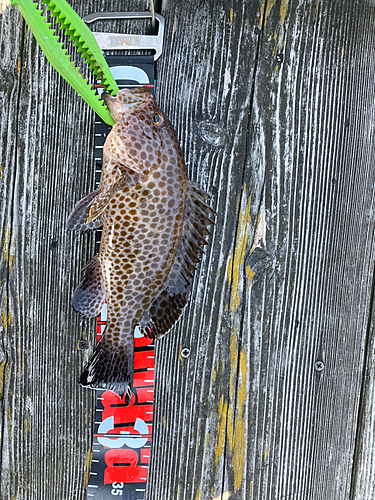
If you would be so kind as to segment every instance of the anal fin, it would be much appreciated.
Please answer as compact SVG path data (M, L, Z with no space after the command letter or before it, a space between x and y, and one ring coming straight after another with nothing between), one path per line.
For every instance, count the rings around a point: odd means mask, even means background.
M144 313L139 324L140 331L147 337L158 338L167 333L180 317L187 303L192 285L194 271L204 251L204 246L208 244L204 237L211 234L207 227L215 223L212 219L215 213L207 203L209 197L196 183L190 182L183 231L176 257L166 280L161 288L159 293Z
M72 305L75 311L82 314L87 317L93 317L98 315L105 300L105 289L103 281L100 262L97 255L83 268L85 275L82 281L75 291L72 298Z

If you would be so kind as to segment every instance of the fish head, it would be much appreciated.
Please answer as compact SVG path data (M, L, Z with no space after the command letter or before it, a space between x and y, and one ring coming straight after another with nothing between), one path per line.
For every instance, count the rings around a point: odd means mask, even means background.
M172 126L164 114L157 105L150 89L146 87L138 87L131 89L121 89L115 97L103 92L102 97L105 101L115 122L112 130L113 138L111 142L113 151L105 149L106 154L115 158L118 163L122 157L121 162L141 175L146 176L152 171L161 167L160 159L163 153L162 149L170 142L171 136L175 136Z
M116 123L120 123L126 116L130 112L139 110L146 106L154 100L151 89L148 87L137 87L130 89L121 89L116 96L112 96L106 92L102 92L101 99L105 101L105 102L108 107L112 117Z

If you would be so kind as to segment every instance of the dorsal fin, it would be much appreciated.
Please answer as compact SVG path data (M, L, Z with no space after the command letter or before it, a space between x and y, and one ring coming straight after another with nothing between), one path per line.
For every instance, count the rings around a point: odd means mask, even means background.
M141 332L147 337L159 338L170 330L180 316L187 302L189 295L193 278L193 273L207 243L205 236L210 235L208 226L214 224L212 218L215 213L206 203L210 197L196 184L190 181L189 186L182 237L177 251L175 260L167 278L158 295L144 313L139 325Z

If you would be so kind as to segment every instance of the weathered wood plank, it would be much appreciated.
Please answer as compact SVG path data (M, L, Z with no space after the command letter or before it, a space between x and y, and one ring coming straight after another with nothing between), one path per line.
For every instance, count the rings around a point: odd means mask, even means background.
M2 107L0 132L2 144L1 154L0 195L3 200L0 219L3 249L0 255L0 282L2 311L0 363L1 371L1 470L0 497L6 499L84 499L92 437L94 393L79 386L78 379L90 351L77 351L77 341L86 336L92 345L95 340L94 322L83 321L71 308L70 297L80 278L80 269L95 252L91 235L66 234L65 220L77 201L94 188L94 115L88 107L49 65L23 21L17 9L4 0L0 4L1 43L0 96ZM82 15L103 9L118 10L117 2L92 2L69 2ZM123 2L124 9L148 8L146 2Z
M8 151L3 160L3 179L7 180L6 196L8 212L5 220L7 225L6 247L2 258L8 257L6 262L8 273L3 284L3 340L5 360L4 365L2 411L4 422L2 438L1 498L53 498L58 491L61 498L78 498L83 496L84 490L87 443L90 439L91 414L82 408L91 408L92 396L79 388L76 382L82 361L76 346L82 332L79 319L72 314L68 299L72 291L72 281L78 279L79 262L87 258L88 238L84 237L75 245L76 261L71 254L71 235L65 235L65 218L81 186L92 183L92 126L87 127L91 117L69 86L62 82L46 62L30 33L26 30L17 10L10 6L1 15L11 32L3 31L3 48L10 47L11 57L2 69L2 90L6 93L9 112L1 116L4 125L3 143ZM75 142L74 137L83 137Z
M255 103L260 111L260 127L266 140L265 215L267 231L264 245L277 256L273 280L254 278L249 310L250 338L258 333L262 348L259 367L264 376L258 377L261 400L254 412L249 414L258 449L254 457L255 471L247 470L253 477L252 493L254 498L274 497L309 498L349 498L363 368L363 359L371 297L374 254L374 220L369 215L374 208L373 140L369 132L374 114L368 111L374 96L372 73L373 58L368 48L373 42L375 33L370 20L374 15L373 6L362 2L276 3L265 26ZM314 370L314 362L323 360L326 368L321 372ZM362 35L353 38L354 24ZM277 59L280 53L283 57L282 65ZM261 334L258 329L258 321L262 323ZM249 394L249 402L256 395Z
M372 330L365 350L374 266L373 82L374 6L371 2L278 2L176 1L162 5L167 23L165 53L159 65L158 99L173 121L186 154L190 176L211 192L219 221L195 282L192 300L177 328L157 344L155 435L148 491L149 500L193 499L236 498L371 499L373 495L373 403ZM76 343L84 335L94 342L93 322L83 322L71 311L69 297L79 279L79 269L94 253L91 236L66 235L65 220L75 202L93 188L93 114L49 66L15 10L4 0L0 4L1 41L0 98L2 102L0 179L2 252L0 256L0 282L2 309L0 365L1 369L1 499L85 498L84 483L91 443L93 395L76 382L89 352L77 352ZM119 10L118 2L96 2L70 2L81 15L97 10ZM121 2L122 10L147 10L147 2ZM362 395L361 428L357 427L363 373L369 373ZM314 369L317 359L326 363L323 372ZM190 358L180 357L181 347L190 348ZM356 441L356 469L351 474Z
M374 90L372 77L373 5L368 2L240 2L218 2L211 6L198 1L165 3L162 10L167 20L167 47L160 73L160 99L176 126L193 176L214 194L214 205L218 210L218 224L194 291L195 295L179 326L157 345L155 435L148 498L206 499L230 492L233 498L302 498L349 499L374 261L374 192L372 123ZM182 345L192 349L189 360L178 358ZM325 362L322 373L315 369L315 361Z
M156 382L157 388L152 469L148 486L148 498L213 498L221 494L224 475L228 400L229 387L233 388L234 381L230 374L236 363L231 357L231 335L234 330L233 319L227 303L236 304L242 291L242 278L236 268L246 251L246 241L252 239L256 227L247 223L251 219L255 222L260 200L262 178L255 174L245 196L253 195L251 201L242 206L241 194L244 189L245 164L247 152L247 132L249 109L260 34L253 31L253 22L260 19L260 5L247 2L222 2L209 4L195 1L187 3L176 2L165 5L162 12L167 22L166 50L159 72L160 102L169 114L178 132L187 160L190 177L197 181L214 195L213 205L219 214L211 247L207 250L192 295L192 300L179 325L164 339L157 344L156 365ZM227 267L233 270L233 279L240 290L230 300ZM241 234L243 245L233 257L236 234ZM186 346L192 351L188 359L179 358L180 349ZM240 224L247 224L243 234ZM237 218L241 210L241 222Z
M354 469L352 479L352 485L351 500L365 500L374 498L375 494L374 446L375 438L374 434L375 406L374 398L375 392L374 386L375 374L375 346L374 323L374 311L372 310L371 324L369 330L369 335L368 342L366 346L366 363L364 371L364 382L361 396L360 413L354 461Z

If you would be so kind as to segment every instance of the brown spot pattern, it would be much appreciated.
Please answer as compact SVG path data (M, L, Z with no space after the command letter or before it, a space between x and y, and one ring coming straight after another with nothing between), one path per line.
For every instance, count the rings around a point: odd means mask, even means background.
M133 369L133 329L160 291L172 267L181 238L183 228L187 197L188 183L183 156L171 124L156 104L151 93L138 89L120 91L117 97L107 101L116 122L107 138L103 151L104 164L99 191L106 200L105 194L117 183L119 187L113 194L102 214L104 221L101 243L98 256L108 305L107 327L102 340L98 345L81 377L81 383L90 387L110 389L122 394L132 385ZM162 126L154 125L152 116L157 112L163 119ZM117 182L126 175L126 184Z

